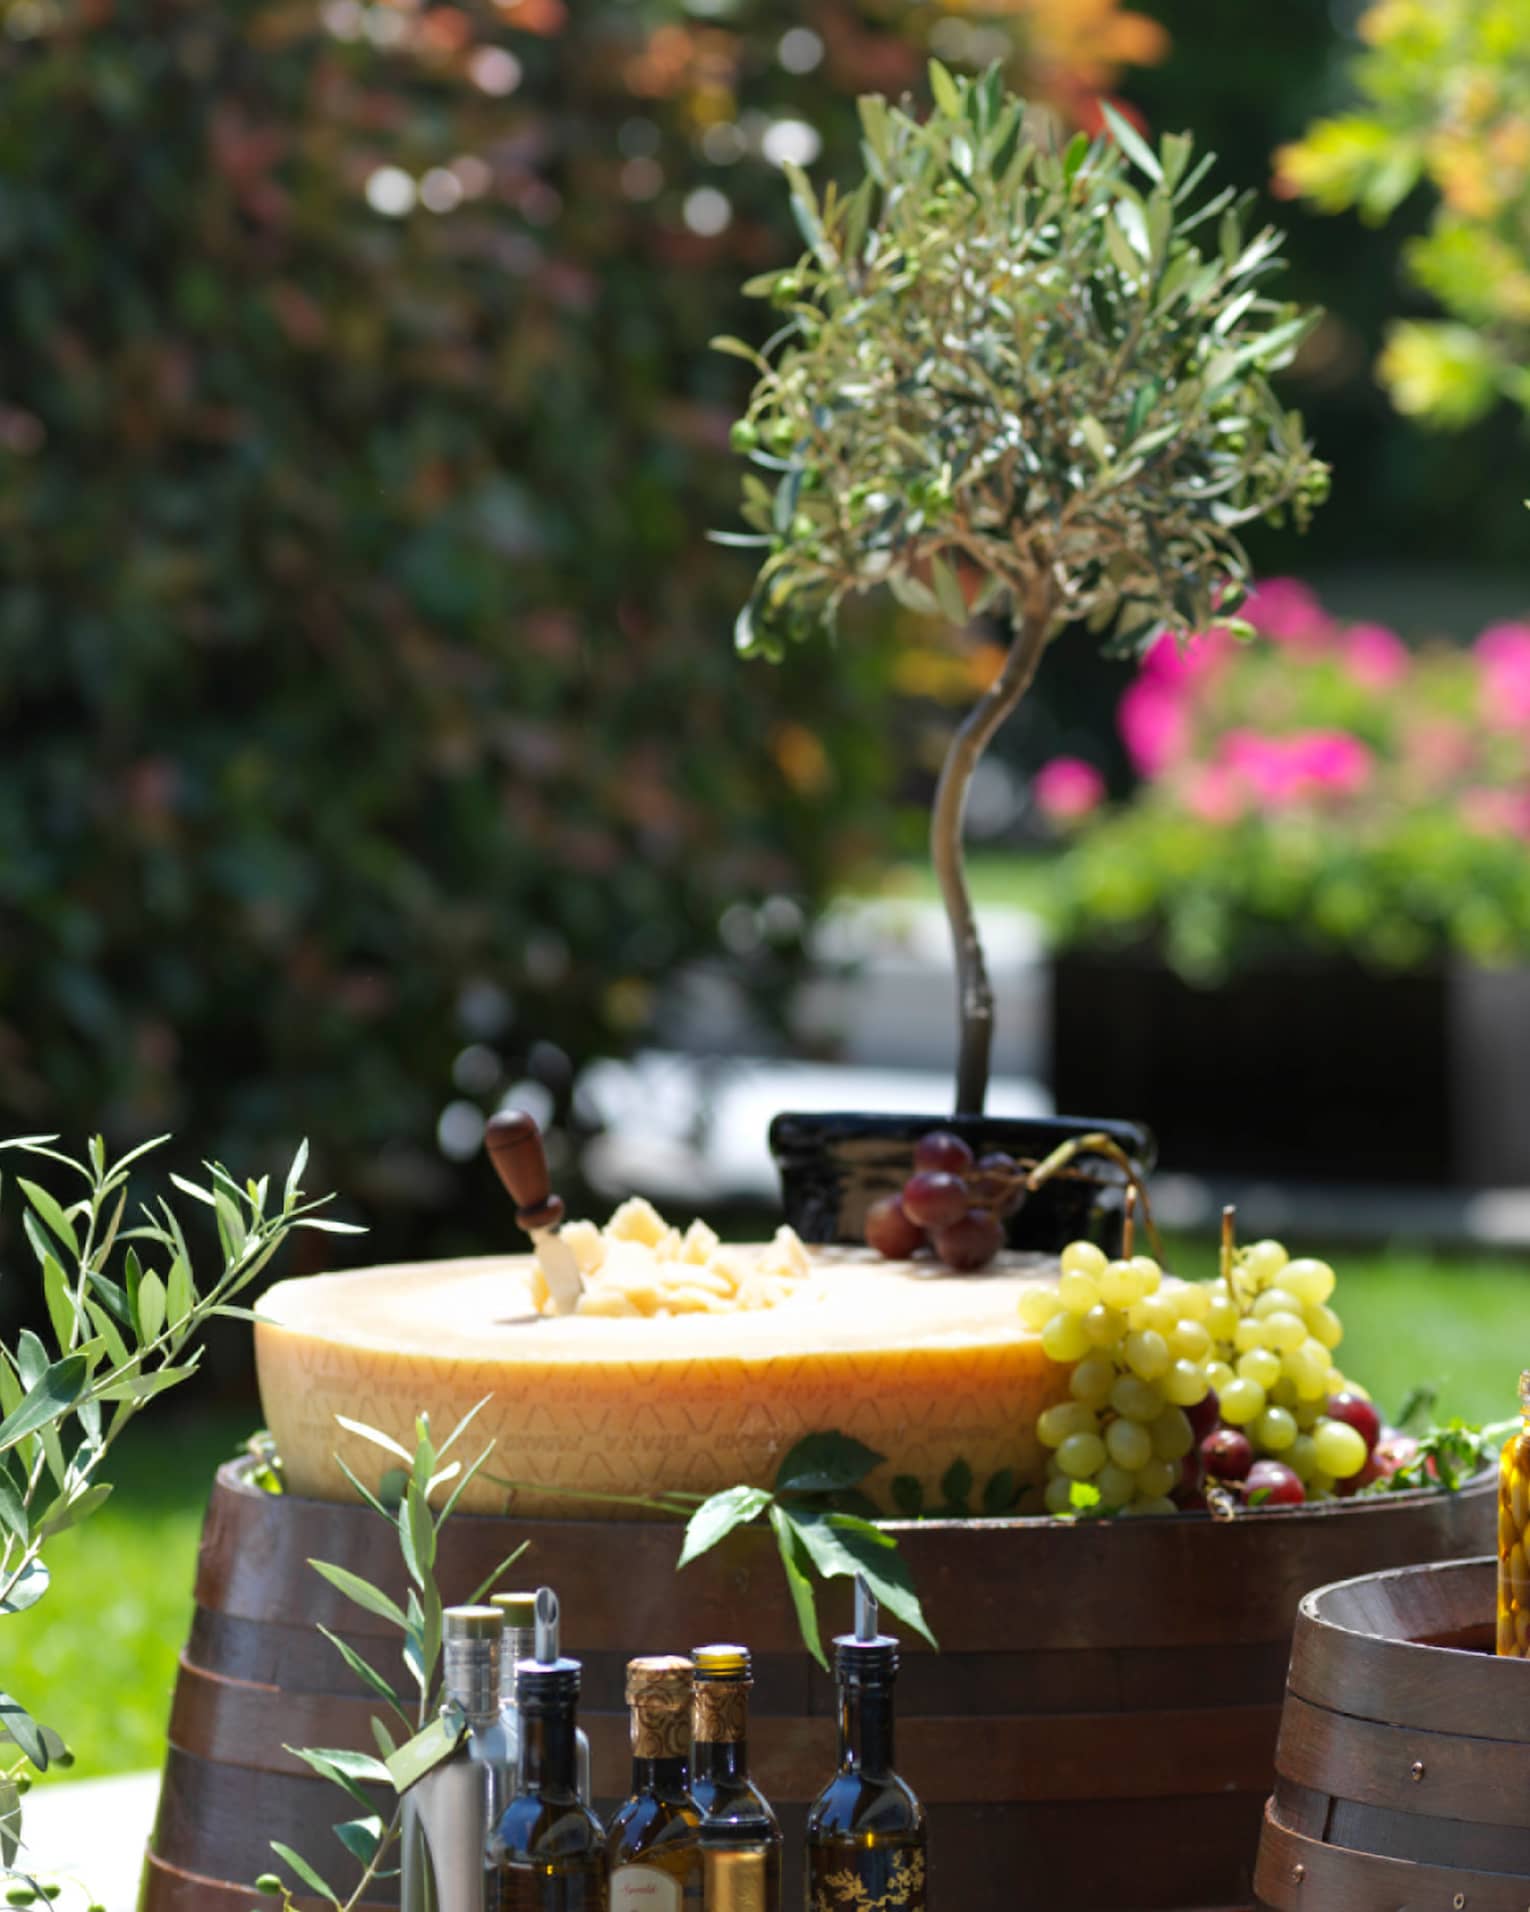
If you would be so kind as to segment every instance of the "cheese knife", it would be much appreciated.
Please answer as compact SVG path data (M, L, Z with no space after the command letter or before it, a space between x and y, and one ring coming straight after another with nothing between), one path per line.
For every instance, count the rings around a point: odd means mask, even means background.
M504 1110L492 1117L485 1128L485 1146L502 1182L517 1205L516 1221L530 1236L551 1297L555 1314L573 1313L583 1292L583 1281L572 1251L556 1232L566 1213L563 1199L552 1193L542 1135L533 1116L521 1110Z

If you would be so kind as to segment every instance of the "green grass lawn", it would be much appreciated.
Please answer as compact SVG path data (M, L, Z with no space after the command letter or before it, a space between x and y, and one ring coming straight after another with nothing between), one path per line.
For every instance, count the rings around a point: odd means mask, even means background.
M92 1522L60 1537L48 1550L55 1583L37 1609L6 1623L5 1683L63 1732L76 1751L75 1777L146 1768L159 1764L178 1652L188 1625L198 1534L216 1461L237 1450L252 1418L212 1412L187 1422L149 1413L114 1469L119 1490ZM1509 1258L1458 1258L1396 1248L1383 1252L1337 1251L1330 1257L1341 1278L1335 1301L1348 1329L1339 1359L1391 1412L1420 1383L1438 1388L1438 1418L1459 1414L1479 1423L1513 1413L1518 1372L1530 1363L1530 1267ZM1177 1259L1183 1273L1210 1273L1215 1253L1208 1244L1193 1244Z
M189 1626L198 1537L215 1466L237 1450L256 1417L211 1410L198 1417L148 1414L107 1457L114 1495L89 1522L58 1536L46 1547L52 1582L41 1603L5 1622L4 1683L38 1715L61 1731L77 1757L74 1767L56 1777L77 1778L144 1769L160 1764L177 1658Z

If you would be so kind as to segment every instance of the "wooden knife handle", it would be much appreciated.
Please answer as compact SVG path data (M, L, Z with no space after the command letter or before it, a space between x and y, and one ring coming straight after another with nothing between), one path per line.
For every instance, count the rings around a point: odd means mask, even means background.
M526 1230L555 1228L563 1219L564 1203L550 1192L550 1182L542 1136L535 1120L525 1111L505 1110L491 1117L485 1129L485 1146L501 1180L517 1206L517 1221Z

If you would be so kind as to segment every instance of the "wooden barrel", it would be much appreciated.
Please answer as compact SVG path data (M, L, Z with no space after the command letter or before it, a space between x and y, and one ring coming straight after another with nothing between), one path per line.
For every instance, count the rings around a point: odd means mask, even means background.
M1459 1495L1412 1493L1377 1502L1264 1512L1223 1525L1200 1515L1076 1524L1028 1520L893 1523L943 1652L908 1643L899 1690L899 1765L929 1807L935 1903L945 1912L1069 1912L1244 1905L1273 1756L1292 1619L1307 1588L1376 1564L1478 1553L1493 1537L1494 1485L1487 1480ZM341 1597L308 1566L313 1557L341 1564L404 1598L394 1531L366 1508L269 1495L249 1485L242 1462L218 1473L199 1554L195 1615L176 1686L161 1807L151 1846L142 1912L248 1912L250 1880L275 1865L267 1841L276 1837L312 1859L335 1886L357 1875L329 1829L348 1814L343 1797L282 1748L286 1745L370 1747L371 1700L315 1626L322 1622L399 1677L396 1631ZM447 1599L463 1599L516 1543L529 1541L513 1581L554 1584L562 1595L566 1646L585 1663L582 1716L592 1742L597 1803L607 1808L624 1794L629 1768L622 1671L629 1655L742 1638L757 1655L751 1757L787 1828L788 1912L797 1912L803 1810L831 1770L835 1752L834 1687L803 1652L772 1536L749 1528L677 1575L678 1529L668 1524L456 1516L444 1528L438 1572ZM821 1599L826 1635L849 1624L848 1587L838 1582Z
M1259 1903L1270 1912L1410 1912L1428 1907L1470 1912L1523 1912L1530 1903L1530 1661L1494 1658L1496 1561L1488 1558L1375 1573L1317 1590L1300 1603L1276 1761L1276 1787L1266 1811L1255 1880Z

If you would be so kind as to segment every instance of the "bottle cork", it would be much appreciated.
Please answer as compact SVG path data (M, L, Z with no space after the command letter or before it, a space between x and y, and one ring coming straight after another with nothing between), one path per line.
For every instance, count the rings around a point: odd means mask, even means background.
M649 1759L688 1756L694 1671L690 1660L679 1656L653 1656L631 1660L627 1666L626 1696L631 1712L631 1734L634 1757Z

